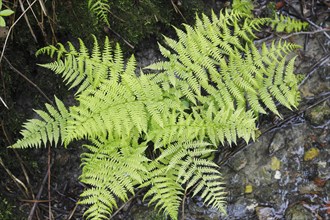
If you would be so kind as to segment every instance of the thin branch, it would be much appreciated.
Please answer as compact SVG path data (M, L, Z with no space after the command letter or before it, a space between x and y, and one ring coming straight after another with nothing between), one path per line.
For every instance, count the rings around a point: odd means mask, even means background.
M182 204L181 213L182 211L181 217L182 215L182 220L186 219L185 218L185 202L187 194L187 189L185 189L184 196L182 200Z
M24 17L26 22L31 34L34 39L37 44L38 42L36 36L34 33L34 32L31 26L28 18L26 14L24 14ZM24 8L24 6L22 0L19 0L20 6L22 11L26 10Z
M296 35L309 34L314 34L322 32L330 31L330 29L328 28L322 28L324 29L320 29L313 31L303 32L303 31L301 32L297 32L287 35L283 37L280 38L284 39L287 39L291 37Z
M3 162L2 158L0 156L0 165L4 168L7 173L12 179L21 191L22 191L26 198L28 198L28 190L24 183L20 180L7 168Z
M13 28L18 22L25 14L38 0L34 0L30 6L25 9L22 13L11 26L8 31L5 41L5 42L3 46L0 58L0 64L2 60L2 59L4 56L4 54L10 33L11 32Z
M5 102L0 95L0 100L4 106L8 109L9 109L9 108Z
M42 1L44 0L39 0L40 5L42 10L44 14L48 17L48 15L45 5L46 4Z
M323 28L317 25L313 22L307 18L303 17L297 10L297 9L290 4L291 3L286 0L285 1L285 3L298 15L301 15L299 16L300 18L300 19L307 22L314 27L318 29L316 30L322 30ZM330 35L326 32L324 30L323 34L329 39L330 39Z
M104 29L105 33L110 34L111 32L117 36L119 38L125 42L123 43L125 43L132 49L134 49L134 46L131 44L119 34L109 27L104 27Z
M40 188L37 194L36 199L36 200L40 200L40 199L44 186L45 185L48 178L48 169L47 172L45 175ZM28 218L28 220L32 220L34 215L34 213L37 207L38 203L34 203L32 209L30 211ZM53 160L51 164L50 165L50 169L53 165Z
M74 214L75 213L79 203L79 199L78 202L77 201L73 209L66 220L71 220Z
M22 73L13 66L5 56L3 57L4 59L12 70L17 73L21 76L33 86L37 89L40 93L49 103L53 104L53 100L52 102L50 98L48 98L48 97L39 87L28 78Z
M323 30L323 28L317 25L313 22L306 18L305 20L310 24L319 30ZM330 36L327 32L323 32L323 33L330 41Z
M307 75L301 82L298 87L300 88L310 77L318 68L319 67L326 63L330 58L330 54L328 54L322 58L314 64L311 68L311 69Z
M186 19L181 12L178 6L181 5L181 2L177 1L177 4L172 1L174 0L171 0L171 3L176 13L179 13L182 18L183 18L186 23L187 23L187 20Z
M139 189L141 190L137 191L135 195L133 196L128 200L119 208L116 210L117 211L113 213L110 218L111 219L119 213L127 204L128 203L133 200L136 196L136 195L140 193L143 189Z

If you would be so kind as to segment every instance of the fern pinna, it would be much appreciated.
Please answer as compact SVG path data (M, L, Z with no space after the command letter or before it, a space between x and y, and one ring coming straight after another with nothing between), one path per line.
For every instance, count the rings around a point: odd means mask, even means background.
M101 21L107 25L110 26L109 18L110 8L109 1L107 0L87 0L88 8L89 11L96 17L98 21Z
M93 50L89 52L81 39L79 50L69 43L67 48L62 44L43 48L36 53L56 57L54 62L40 65L60 75L70 88L75 88L77 105L66 108L62 102L55 97L56 108L46 104L46 111L38 110L41 119L32 119L25 124L22 132L23 138L10 147L18 148L33 147L60 142L66 146L74 140L88 139L90 143L83 146L88 150L82 156L82 173L80 180L89 186L82 194L81 204L90 205L85 213L86 219L107 219L120 202L125 202L140 187L148 188L144 199L174 219L178 219L178 211L184 196L188 191L201 197L207 204L225 213L225 197L224 184L218 165L212 161L211 155L224 143L235 143L239 137L247 142L255 137L257 129L255 124L258 114L266 112L267 108L278 115L277 102L289 108L296 107L299 95L297 88L297 81L293 72L294 58L286 61L286 54L298 47L293 44L281 41L264 44L259 49L254 45L255 33L263 25L267 23L267 19L256 19L234 10L221 12L219 17L213 13L211 20L204 15L197 19L194 27L185 24L185 31L176 29L178 40L165 38L166 46L159 46L165 60L151 65L146 68L153 69L154 73L145 74L141 71L137 74L134 55L125 63L119 46L112 48L107 37L102 50L95 38Z

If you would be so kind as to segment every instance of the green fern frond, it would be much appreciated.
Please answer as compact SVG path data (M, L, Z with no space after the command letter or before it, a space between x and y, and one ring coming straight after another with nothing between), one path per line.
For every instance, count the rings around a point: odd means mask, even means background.
M237 138L243 138L247 143L250 139L254 140L256 128L254 115L251 111L247 112L243 111L220 110L211 103L209 105L208 109L196 109L190 114L173 112L163 119L166 126L162 127L156 126L151 127L150 131L147 135L148 140L153 142L156 149L162 148L162 146L177 142L181 143L187 140L205 140L211 142L215 147L226 142L231 143L236 143Z
M291 17L282 15L282 13L279 17L276 13L275 16L275 18L271 20L270 25L276 32L287 32L285 33L297 32L307 28L308 24L307 22L303 22Z
M66 133L67 122L70 118L70 114L61 100L59 100L55 95L55 100L57 109L50 105L46 104L47 111L35 110L35 112L39 115L40 119L32 119L27 122L23 125L23 130L20 132L23 137L10 147L14 148L41 147L42 145L46 146L46 144L53 144L56 146L59 141L65 139Z
M134 68L128 66L135 64L129 64L125 70L122 70L120 83L109 80L105 83L101 84L97 91L92 88L88 89L77 98L79 105L70 108L72 120L68 122L68 133L66 142L70 143L73 139L90 138L94 138L99 135L110 134L116 137L120 137L125 138L135 132L140 133L149 131L148 124L156 124L162 128L163 122L159 119L171 109L183 109L184 107L179 99L173 100L166 98L166 94L164 94L159 86L151 81L143 74L139 77L135 76Z
M118 78L118 75L123 67L122 52L118 44L113 52L109 40L106 36L102 52L95 36L93 36L94 40L94 45L91 53L80 38L79 41L79 51L68 41L68 51L62 44L58 44L58 47L50 46L38 50L37 55L46 54L51 56L57 55L57 60L51 63L44 64L40 64L40 66L47 68L62 76L64 82L69 85L69 89L76 87L78 87L76 94L79 94L90 86L97 88L102 82L110 77Z
M103 22L109 26L110 26L110 23L108 17L110 10L109 0L88 0L88 7L89 11L93 13L97 18L98 20Z
M167 171L167 166L161 164L157 162L153 162L149 167L154 168L149 170L149 180L144 183L139 187L143 187L152 186L145 195L144 200L149 197L153 197L149 201L149 205L156 202L155 208L158 208L159 211L163 211L165 214L170 216L174 220L178 218L178 213L179 207L181 203L183 193L183 189L181 185L176 180L175 172L171 171Z
M251 13L254 7L253 4L254 3L250 0L233 0L232 7L233 10L236 10L242 13L251 14Z
M128 196L134 194L134 187L143 182L148 171L146 165L148 159L143 156L146 148L146 146L138 145L136 139L131 142L118 141L111 139L100 138L103 140L93 140L93 145L84 145L90 152L82 153L82 166L83 164L82 174L80 180L91 187L83 192L81 196L82 196L81 204L87 204L91 205L85 213L88 219L108 219L114 208L117 208L118 203L116 198L120 198L124 202L128 200Z
M225 198L223 183L221 175L217 170L218 166L214 163L201 157L214 151L214 149L206 149L211 144L200 142L188 142L184 143L180 143L168 146L164 152L157 158L152 167L150 179L143 186L151 185L151 188L145 196L145 198L152 196L152 198L149 203L157 202L156 206L160 206L160 210L165 209L165 213L169 214L172 219L177 219L178 207L181 201L180 195L185 191L185 192L194 187L194 195L201 193L202 198L205 198L206 203L224 212Z
M180 89L185 97L190 101L195 104L199 102L203 103L203 97L200 93L204 90L207 95L211 95L217 102L218 107L228 109L250 109L257 114L266 112L263 105L278 115L275 103L277 101L289 108L297 101L291 99L297 95L289 86L286 89L282 84L283 90L287 93L291 91L295 93L285 97L273 84L275 78L281 73L282 78L289 78L285 75L290 75L291 84L296 84L297 81L292 72L294 68L286 68L287 63L284 56L298 47L296 45L281 41L277 42L273 41L269 47L264 43L260 52L252 42L254 36L253 31L259 30L259 26L268 22L268 19L251 19L246 15L240 14L234 10L231 12L224 11L219 18L212 16L212 21L205 17L196 19L196 27L192 28L185 24L186 32L175 28L179 41L166 38L166 45L174 52L170 52L161 45L161 51L168 60L155 63L147 67L151 69L161 71L157 74L163 75L163 80L171 83L173 87ZM251 20L256 22L251 26Z

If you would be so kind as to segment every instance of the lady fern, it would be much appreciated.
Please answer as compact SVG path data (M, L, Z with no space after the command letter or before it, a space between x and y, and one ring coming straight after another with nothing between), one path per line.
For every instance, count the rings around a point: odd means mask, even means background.
M110 10L109 1L107 0L87 0L88 6L89 11L93 13L99 21L101 21L107 25L110 26L110 23L108 18Z
M40 119L31 119L26 122L23 126L24 129L21 131L22 139L17 141L14 145L10 146L14 148L40 147L47 144L55 145L56 146L60 140L63 142L66 135L66 131L67 123L70 119L70 115L63 102L55 96L56 108L50 105L51 104L46 104L47 111L39 110L34 110L40 117Z
M205 103L202 91L215 100L217 106L216 111L220 109L250 109L257 113L265 113L265 107L279 115L275 103L277 101L289 108L297 106L297 100L298 94L293 73L293 69L290 65L286 67L286 55L299 46L289 43L280 41L278 42L273 41L269 48L264 43L260 52L253 43L254 34L251 34L253 30L259 30L258 26L266 23L268 20L260 19L255 19L254 26L247 28L247 22L251 19L248 15L242 14L233 11L229 13L227 11L218 18L213 14L211 22L205 15L201 19L197 17L195 27L186 26L186 32L176 29L179 40L165 38L167 48L161 45L161 52L168 60L152 64L147 68L162 71L158 74L162 76L164 81L169 81L173 87L180 89L187 99L194 104L198 102L207 104L209 98ZM291 78L292 80L286 82L283 78ZM289 63L293 64L294 57ZM182 81L188 82L182 85ZM289 99L284 98L286 95Z
M85 190L82 194L82 199L81 204L86 204L91 205L85 213L87 218L96 219L106 219L111 214L114 207L117 207L117 198L127 202L129 194L134 194L134 187L138 184L143 183L147 175L147 164L148 160L144 155L147 146L137 144L137 140L126 140L130 142L119 141L115 139L98 137L101 140L93 140L93 145L84 145L90 151L82 154L82 162L83 168L80 180L84 183L92 187Z
M282 13L279 17L276 13L275 16L275 17L270 23L272 28L276 30L276 32L284 32L288 33L300 31L304 29L308 26L308 23L306 22L302 22L294 18L290 18L292 17L282 15Z
M234 11L222 11L218 17L213 12L211 20L204 15L197 19L195 28L185 24L185 31L176 28L178 40L165 38L166 46L159 45L160 50L166 60L152 64L147 68L155 70L153 74L136 73L136 62L133 55L125 64L119 45L113 50L107 37L102 48L94 37L94 49L90 52L81 39L77 49L70 42L66 48L63 44L43 48L36 53L58 58L52 63L40 65L60 75L70 88L76 88L75 98L78 104L67 109L61 101L55 98L56 108L46 104L46 111L35 111L40 115L40 119L33 119L26 123L22 132L23 138L11 147L18 148L39 147L43 144L62 142L65 146L75 140L87 139L90 143L83 146L89 150L82 154L82 173L80 180L89 186L82 194L81 204L90 205L85 213L86 219L107 219L120 202L126 202L139 186L147 188L145 200L174 219L178 219L178 212L184 194L190 191L204 200L205 203L225 213L225 201L224 182L217 166L210 156L217 150L219 145L236 143L238 139L243 139L247 142L256 138L256 119L259 113L266 113L267 108L278 115L277 102L291 109L296 107L298 99L297 81L293 72L294 58L287 61L286 55L298 47L293 44L280 41L258 48L252 43L256 37L255 33L263 25L267 24L268 19L254 19L249 15Z

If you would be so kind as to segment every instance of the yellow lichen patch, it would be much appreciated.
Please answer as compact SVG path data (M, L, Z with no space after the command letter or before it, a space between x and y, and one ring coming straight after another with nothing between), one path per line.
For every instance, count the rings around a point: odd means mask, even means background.
M247 184L249 185L246 185L245 189L245 193L248 194L252 193L253 189L253 186L251 184Z
M319 150L316 148L314 147L305 152L304 157L304 161L308 161L312 160L319 155Z
M280 169L281 163L281 162L277 157L273 156L271 159L271 168L273 171L278 170Z

